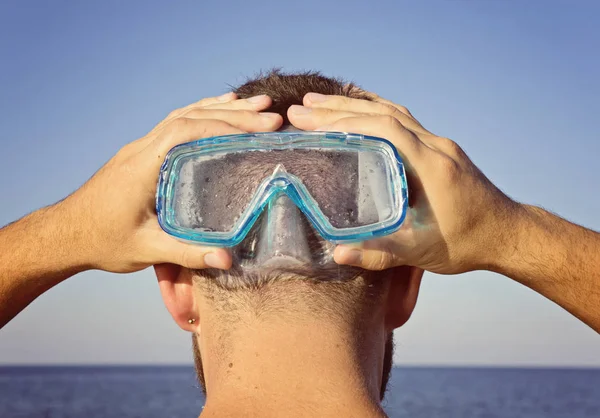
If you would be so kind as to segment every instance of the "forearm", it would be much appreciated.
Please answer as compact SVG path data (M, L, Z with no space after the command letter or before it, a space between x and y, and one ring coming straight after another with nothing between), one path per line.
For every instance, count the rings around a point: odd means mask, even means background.
M600 234L571 223L537 207L525 206L519 221L514 227L514 239L511 244L505 245L504 256L499 256L499 262L494 266L493 270L510 277L555 302L600 333Z
M4 325L40 295L65 279L87 268L80 246L81 237L77 230L77 223L66 202L60 202L52 206L41 209L5 227L0 230L0 329Z

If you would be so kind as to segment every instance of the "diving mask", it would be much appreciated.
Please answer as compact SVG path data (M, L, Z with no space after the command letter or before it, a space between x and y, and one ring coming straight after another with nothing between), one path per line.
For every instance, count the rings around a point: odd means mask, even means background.
M159 223L166 232L183 240L211 246L235 247L245 243L252 259L276 251L300 262L308 262L302 236L309 226L330 244L363 241L392 233L400 227L407 211L408 195L404 165L394 146L384 139L356 134L329 132L301 132L254 133L213 137L175 146L168 154L161 168L156 199L156 207Z

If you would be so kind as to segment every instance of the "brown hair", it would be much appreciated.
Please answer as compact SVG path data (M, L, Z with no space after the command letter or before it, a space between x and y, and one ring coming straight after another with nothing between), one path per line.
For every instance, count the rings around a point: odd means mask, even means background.
M290 123L287 117L287 111L291 105L302 105L304 95L310 92L314 92L326 95L336 95L350 97L358 99L371 100L369 94L353 83L337 78L324 76L319 72L311 71L289 74L284 73L279 69L274 69L267 72L262 72L251 78L247 79L245 83L232 89L241 98L247 98L258 95L265 94L272 98L273 103L268 112L279 113L284 119L284 126Z

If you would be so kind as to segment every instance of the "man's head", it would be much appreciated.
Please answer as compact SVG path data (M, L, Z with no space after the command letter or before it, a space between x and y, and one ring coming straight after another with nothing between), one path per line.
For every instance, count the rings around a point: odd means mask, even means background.
M408 267L397 268L379 272L372 272L348 266L330 265L323 267L304 266L295 268L277 268L249 271L234 267L228 271L211 269L194 271L165 268L157 271L166 305L182 328L190 329L186 321L192 311L199 311L200 322L207 319L220 324L217 338L220 352L205 353L197 333L192 337L196 368L201 387L206 391L205 372L208 356L219 356L235 344L236 327L259 323L269 328L271 319L286 323L291 327L299 321L309 320L316 324L328 324L341 333L350 345L355 345L357 364L370 357L381 357L379 368L380 393L383 398L392 363L392 331L406 322L415 306L422 271ZM265 94L274 101L268 111L279 113L284 119L282 130L293 129L286 116L290 105L302 104L304 94L311 92L369 100L370 96L354 85L315 73L289 74L273 71L256 77L233 90L240 99ZM331 248L312 228L305 219L300 226L302 233L295 232L295 243L305 243L308 253L319 254ZM243 167L235 180L235 184L223 184L223 192L229 191L236 205L234 189L244 182L244 178L260 172L262 167ZM247 248L254 248L261 236L256 232L261 228L260 218L246 239L236 250L238 257L243 258ZM318 167L307 157L303 162L307 171L326 170L326 167ZM323 184L321 193L336 193ZM374 351L372 341L378 341L381 352ZM199 335L207 328L201 325Z

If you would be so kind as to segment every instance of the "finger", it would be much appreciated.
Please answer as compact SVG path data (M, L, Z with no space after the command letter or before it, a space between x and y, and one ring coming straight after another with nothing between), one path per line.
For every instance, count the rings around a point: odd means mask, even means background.
M260 111L266 109L271 106L272 100L269 96L265 95L259 95L246 99L242 99L234 100L224 103L215 103L202 107L208 109L218 109L241 110L247 110Z
M181 108L175 110L169 115L168 119L172 119L174 117L178 117L190 109L200 108L216 104L220 104L227 103L233 101L237 99L237 95L231 91L220 96L214 97L204 98L196 102L190 104Z
M160 165L163 161L168 151L175 146L184 143L204 138L224 135L245 133L246 132L222 120L178 118L168 124L160 135L145 148L155 155L154 159Z
M230 124L240 129L248 132L271 131L277 130L281 126L283 122L282 116L276 113L263 112L263 113L247 110L213 109L193 109L184 114L183 117L190 119L200 120L205 119L221 120Z
M361 89L360 91L368 96L370 100L382 103L395 107L403 113L404 113L409 116L413 117L412 113L409 110L409 109L404 106L395 103L382 97L375 93L364 90Z
M200 100L187 106L185 108L200 106L207 106L218 103L225 103L233 101L237 99L237 95L233 92L228 92L220 96L205 98Z
M170 236L163 232L164 236L157 248L160 254L158 263L173 263L188 268L195 269L214 268L226 270L230 268L232 264L232 257L230 251L224 248L210 247L180 241Z
M237 99L236 93L227 93L218 97L203 99L197 102L171 112L168 117L156 126L150 133L159 134L164 129L165 125L176 118L186 116L188 113L203 109L247 110L260 111L269 107L272 103L272 99L266 95L260 95L245 99Z
M347 111L356 113L388 115L396 118L407 128L419 133L429 134L429 132L422 127L419 122L407 114L400 111L397 107L384 103L379 102L334 95L323 95L315 93L308 93L304 98L303 102L305 106L313 108L325 108L334 110Z
M177 109L171 113L176 117L180 116L183 113L190 109L205 107L210 105L228 103L237 99L237 95L231 91L220 96L204 98L196 102L190 104L181 108Z
M407 264L401 257L392 250L391 237L385 237L353 245L338 245L334 251L334 261L339 264L360 267L369 270L382 270Z
M360 88L356 86L354 86L355 91L364 95L368 97L368 99L372 101L384 103L395 107L403 113L410 117L415 118L409 110L409 109L404 106L395 103L382 97L377 94Z
M183 241L175 237L170 235L161 228L158 222L158 218L155 216L150 218L148 223L138 231L138 241L145 246L137 251L143 258L142 262L148 265L154 265L168 263L195 269L209 268L230 269L233 260L230 249L203 245L196 243Z
M174 111L164 120L153 129L150 133L156 135L160 134L167 124L178 117L187 117L188 113L204 109L210 109L214 110L218 109L231 110L248 110L257 112L268 108L272 103L272 99L266 95L255 96L247 99L242 99L236 100L238 96L233 93L229 93L222 96L215 98L204 99L198 102Z
M198 101L183 107L170 112L168 116L156 126L151 132L152 133L159 131L163 128L165 124L174 119L181 116L185 113L191 109L201 108L209 105L226 103L237 99L237 95L233 92L229 92L224 94L220 96L214 97L204 98Z
M145 246L137 251L143 258L142 262L148 265L154 265L168 263L194 269L211 268L227 269L231 267L232 261L232 255L230 249L202 245L191 242L185 242L170 235L161 228L156 217L152 217L146 226L138 231L138 241Z
M363 114L346 111L341 111L337 110L313 108L297 105L291 105L287 112L288 118L293 125L298 128L304 130L314 130L322 126L329 125L334 123L341 119L352 117L364 116Z
M412 114L409 110L409 109L404 106L395 103L380 96L376 95L374 95L373 100L376 102L384 104L395 108L401 112L412 118L416 120Z
M378 137L382 137L390 141L396 148L401 155L406 158L408 165L417 168L422 167L426 161L435 151L422 142L413 132L407 129L395 118L391 116L362 116L341 119L333 124L318 128L316 130L347 132L351 132Z
M406 115L412 119L416 124L421 127L425 133L431 134L431 132L424 128L420 121L415 118L408 108L402 105L398 104L386 99L376 95L375 101L381 103L382 103L395 108L402 113Z

